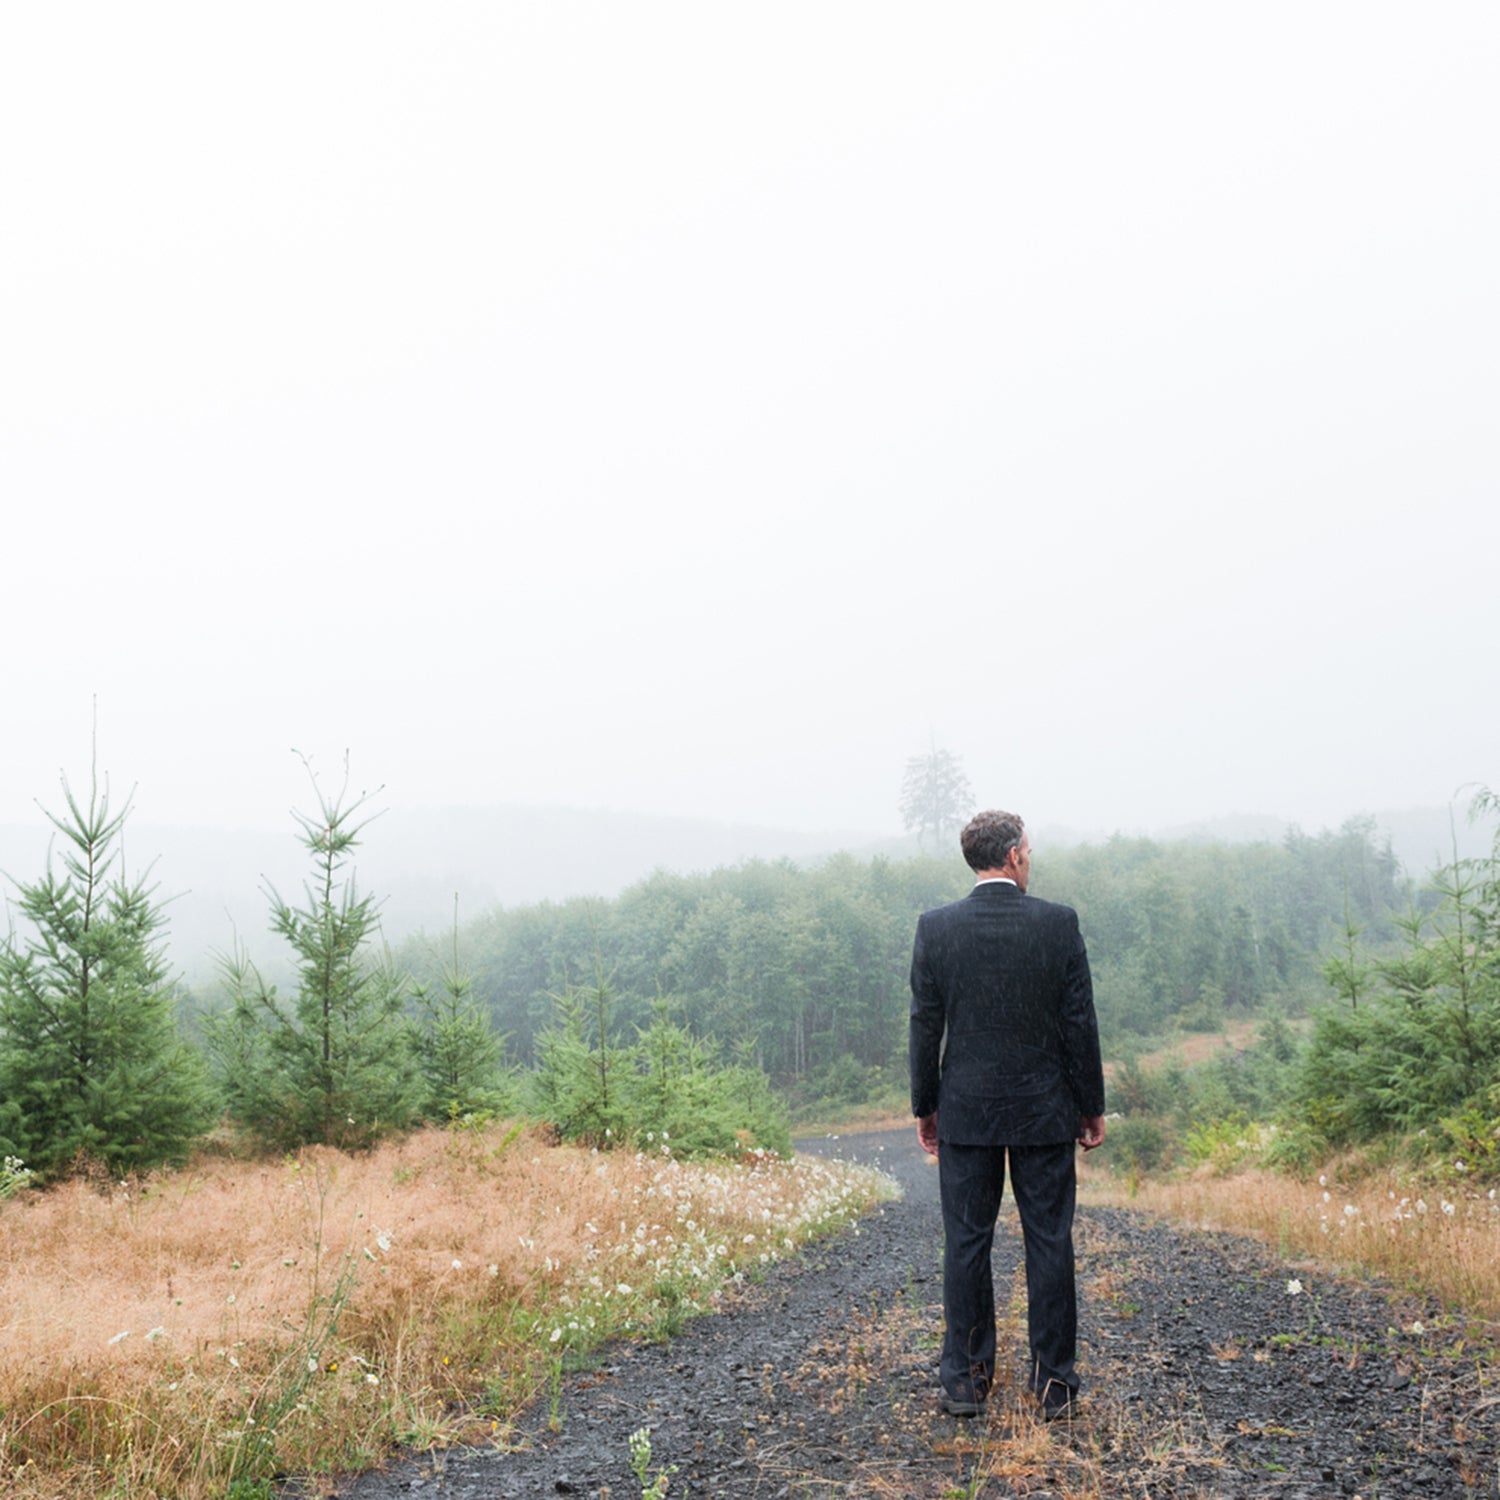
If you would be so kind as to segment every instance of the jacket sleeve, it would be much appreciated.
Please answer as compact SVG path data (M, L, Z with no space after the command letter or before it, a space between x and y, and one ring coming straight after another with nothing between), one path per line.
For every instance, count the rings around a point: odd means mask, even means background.
M918 1118L926 1117L938 1109L941 1052L945 1026L945 1010L930 963L926 917L919 919L913 950L910 983L911 988L909 1058L912 1112Z
M1082 1117L1102 1116L1105 1109L1105 1095L1097 1021L1093 999L1091 975L1084 941L1079 930L1076 913L1069 911L1069 950L1065 967L1060 1023L1065 1076Z

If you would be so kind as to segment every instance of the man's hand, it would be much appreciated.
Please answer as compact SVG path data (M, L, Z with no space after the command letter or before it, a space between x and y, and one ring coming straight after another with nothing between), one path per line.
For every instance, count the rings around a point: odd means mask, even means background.
M1106 1131L1105 1120L1102 1115L1093 1117L1081 1117L1077 1139L1086 1151L1094 1149L1103 1143Z
M924 1151L935 1158L938 1156L938 1114L934 1112L927 1116L918 1118L917 1129L919 1143Z

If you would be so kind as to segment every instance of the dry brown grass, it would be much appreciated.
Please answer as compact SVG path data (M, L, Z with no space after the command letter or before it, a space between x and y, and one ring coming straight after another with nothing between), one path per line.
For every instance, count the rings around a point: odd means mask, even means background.
M1197 1174L1127 1186L1097 1167L1086 1174L1084 1191L1090 1198L1163 1215L1191 1227L1219 1229L1252 1236L1275 1245L1282 1256L1375 1273L1397 1287L1429 1292L1475 1319L1500 1322L1500 1192L1457 1182L1422 1184L1388 1169L1375 1171L1352 1161L1330 1165L1316 1180L1304 1182L1260 1170L1247 1170L1220 1177L1205 1169Z
M271 1165L205 1160L189 1170L103 1189L76 1181L0 1204L0 1482L8 1495L42 1497L116 1491L137 1497L222 1495L232 1478L366 1463L394 1442L483 1434L503 1440L507 1420L568 1356L615 1334L651 1334L710 1304L727 1279L861 1210L879 1190L874 1176L823 1163L754 1158L733 1166L681 1164L667 1155L602 1154L551 1146L531 1132L431 1130L357 1158L319 1149Z

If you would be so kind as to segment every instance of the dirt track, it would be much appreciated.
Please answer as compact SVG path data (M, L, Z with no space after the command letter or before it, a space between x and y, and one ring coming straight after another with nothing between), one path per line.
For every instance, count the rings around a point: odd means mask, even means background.
M286 1493L351 1500L507 1500L564 1494L634 1500L642 1491L629 1466L629 1434L651 1428L651 1474L672 1465L670 1496L825 1496L1285 1497L1500 1496L1500 1395L1483 1341L1432 1305L1399 1304L1377 1289L1340 1284L1236 1236L1184 1233L1120 1209L1080 1209L1081 1353L1088 1415L1068 1430L1037 1425L1019 1387L1025 1358L1018 1229L1005 1215L995 1254L998 1296L1016 1288L1001 1334L1003 1386L980 1422L958 1422L937 1412L936 1351L941 1329L937 1181L909 1130L800 1142L802 1149L880 1164L903 1184L904 1196L741 1295L726 1312L697 1322L669 1345L613 1350L599 1370L567 1378L557 1400L527 1414L519 1451L464 1451L415 1457L359 1479L301 1485Z

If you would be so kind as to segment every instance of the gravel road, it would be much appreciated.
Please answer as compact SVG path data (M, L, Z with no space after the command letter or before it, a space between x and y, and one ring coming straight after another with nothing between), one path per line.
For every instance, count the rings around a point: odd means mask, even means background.
M668 1345L612 1349L598 1369L566 1378L555 1411L544 1401L523 1419L518 1450L456 1450L401 1459L376 1474L288 1486L285 1500L514 1500L561 1495L637 1500L643 1488L630 1470L629 1434L650 1428L650 1477L670 1468L669 1496L808 1497L1096 1497L1424 1497L1500 1497L1500 1397L1488 1330L1469 1327L1434 1306L1335 1280L1237 1236L1182 1231L1124 1210L1084 1206L1079 1215L1081 1371L1085 1382L1084 1416L1068 1426L1037 1424L1024 1389L1024 1297L1018 1229L1007 1208L994 1254L1003 1350L1012 1352L987 1416L965 1423L939 1414L935 1364L941 1331L940 1222L935 1173L907 1130L799 1141L799 1149L879 1165L902 1185L903 1196L744 1291L724 1312L698 1321Z

